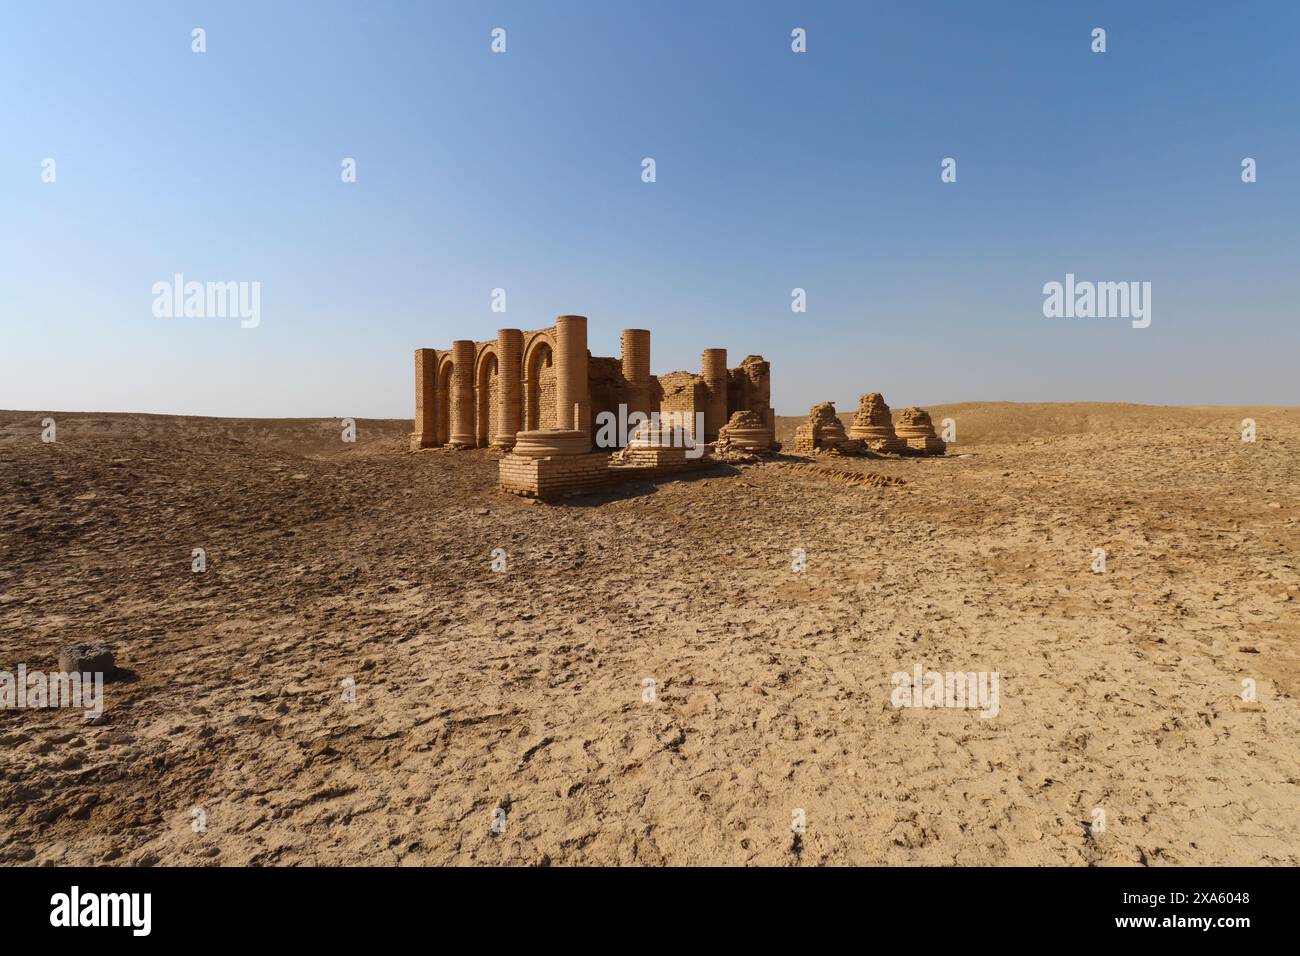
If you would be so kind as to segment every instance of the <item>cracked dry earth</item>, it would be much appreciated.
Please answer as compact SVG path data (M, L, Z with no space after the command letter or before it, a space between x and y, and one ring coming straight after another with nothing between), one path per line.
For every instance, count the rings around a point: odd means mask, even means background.
M337 421L264 421L57 413L58 443L40 442L41 412L0 412L0 670L53 668L63 644L109 640L127 676L106 686L104 719L92 724L72 710L0 710L0 861L11 864L1295 864L1300 862L1300 508L1300 410L980 404L931 409L958 422L960 442L949 459L786 459L546 506L496 494L488 452L405 451L406 422L360 420L357 444L342 445ZM998 716L957 709L894 709L892 673L923 668L999 672ZM882 487L836 480L819 467L902 478ZM1239 441L1243 416L1258 420L1258 442ZM190 572L194 547L207 549L208 571ZM807 572L792 572L791 549L806 549ZM1104 575L1089 570L1096 547L1108 552ZM492 572L494 548L505 549L507 572ZM1243 677L1255 681L1257 701L1242 700ZM806 833L792 833L794 810L805 811Z

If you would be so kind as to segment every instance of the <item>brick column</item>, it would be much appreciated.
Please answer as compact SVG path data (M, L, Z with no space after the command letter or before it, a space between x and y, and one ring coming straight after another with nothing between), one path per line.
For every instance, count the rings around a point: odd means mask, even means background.
M650 372L650 334L649 330L627 329L622 332L621 344L622 354L622 371L626 380L633 385L642 386L649 384Z
M639 412L647 415L652 411L650 399L650 331L640 329L627 329L622 332L621 341L621 358L622 372L630 387L627 394L628 413Z
M475 343L470 340L455 340L452 344L453 378L452 385L452 422L449 444L470 448L476 447L474 423L474 366L476 355Z
M415 411L414 430L410 437L410 448L415 449L437 445L436 410L437 381L436 376L437 366L435 349L415 349Z
M514 446L517 432L521 430L522 358L523 336L519 329L500 329L497 338L498 380L498 433L493 437L492 446L508 450Z
M707 391L704 412L704 442L716 441L720 428L727 423L727 356L726 349L705 349L702 356L702 375Z
M589 373L587 350L587 319L583 316L557 316L556 325L556 347L554 361L556 380L557 427L562 430L574 429L575 407L579 405L586 419L585 426L589 431L590 426L588 380Z

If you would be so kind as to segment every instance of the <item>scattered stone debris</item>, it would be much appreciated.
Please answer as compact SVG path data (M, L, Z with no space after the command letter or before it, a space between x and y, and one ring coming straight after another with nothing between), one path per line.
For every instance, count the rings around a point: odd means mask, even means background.
M803 467L811 470L820 476L855 487L884 488L906 485L906 481L898 477L874 473L865 473L838 469L821 464L809 463Z
M70 645L60 649L58 661L59 670L64 673L92 673L99 672L107 675L115 671L115 663L111 648L107 643L99 643Z

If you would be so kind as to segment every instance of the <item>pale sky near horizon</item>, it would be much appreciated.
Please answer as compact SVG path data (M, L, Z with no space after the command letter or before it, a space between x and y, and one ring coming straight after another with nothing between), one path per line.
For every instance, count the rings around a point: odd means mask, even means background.
M858 393L881 390L893 407L987 400L1300 405L1300 56L1300 5L1292 3L575 3L37 3L4 10L0 46L4 141L0 169L0 408L259 416L411 417L413 349L548 325L562 312L588 315L592 354L616 356L623 327L652 329L652 371L697 370L704 347L727 347L731 365L756 352L773 362L773 406L785 416L827 399L850 411ZM1127 319L1047 319L1042 286L1070 273L1079 280L1151 282L1151 327L1134 330ZM188 280L260 283L260 324L242 329L237 318L156 318L152 287L179 272ZM943 158L957 159L957 182L939 181ZM807 313L791 312L791 289L806 289ZM791 52L793 28L807 29L807 53ZM1106 53L1091 52L1093 27L1106 28ZM492 289L506 289L507 313L491 311ZM1242 183L1243 158L1256 160L1258 182ZM506 29L506 53L490 51L494 27ZM191 52L193 28L205 29L207 53ZM642 182L642 158L655 159L657 182ZM346 157L356 158L357 182L340 180Z

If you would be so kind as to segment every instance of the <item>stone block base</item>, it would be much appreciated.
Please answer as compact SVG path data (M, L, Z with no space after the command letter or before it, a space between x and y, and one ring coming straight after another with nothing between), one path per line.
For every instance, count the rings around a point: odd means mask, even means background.
M409 448L413 451L436 446L436 442L433 436L416 432L409 435Z
M680 466L687 461L686 451L685 447L629 447L623 454L623 461L627 466L639 468L654 468Z
M810 427L806 425L800 425L796 430L793 446L793 450L796 455L813 456L820 450L835 450L845 454L852 454L861 451L861 443L852 441L846 438L815 435Z
M645 465L611 464L609 468L610 479L614 482L667 478L687 473L705 470L718 465L718 461L708 456L695 459L684 459L675 463L668 463L655 466Z
M750 429L727 426L720 435L720 438L728 442L733 449L760 454L770 450L774 441L774 435L765 428L761 429Z
M500 459L499 468L500 491L543 499L550 499L597 490L609 483L608 455L604 451L585 454L530 458L509 454Z
M904 454L908 449L907 443L899 438L893 437L881 439L861 439L864 446L877 453L884 454Z
M909 437L904 439L909 449L928 455L943 455L946 451L946 443L937 437L931 436Z

